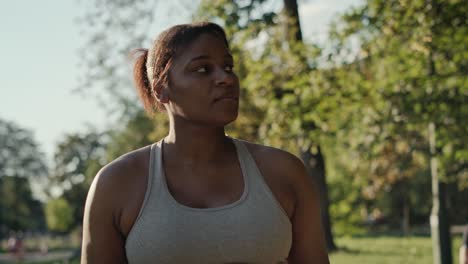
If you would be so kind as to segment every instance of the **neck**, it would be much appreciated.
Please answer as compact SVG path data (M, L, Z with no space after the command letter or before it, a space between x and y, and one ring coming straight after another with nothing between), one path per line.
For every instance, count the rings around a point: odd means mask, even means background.
M184 164L188 165L203 162L212 162L222 157L229 147L230 143L225 133L224 127L212 127L204 125L196 124L180 120L174 120L174 118L170 118L170 128L169 133L164 140L165 148L165 154L172 160L176 160L180 164ZM173 159L169 157L175 157Z

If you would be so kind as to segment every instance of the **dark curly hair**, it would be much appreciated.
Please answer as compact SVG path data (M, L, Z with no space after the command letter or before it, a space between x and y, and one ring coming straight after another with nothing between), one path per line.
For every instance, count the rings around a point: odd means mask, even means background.
M176 25L162 32L154 42L150 49L135 49L132 53L136 58L133 69L133 77L138 95L142 102L147 113L151 115L157 110L162 110L163 108L156 98L163 86L169 84L168 74L172 63L175 57L179 55L181 50L198 38L202 34L206 33L211 34L222 39L227 47L229 47L225 32L222 27L216 24L208 22L201 22L197 23Z

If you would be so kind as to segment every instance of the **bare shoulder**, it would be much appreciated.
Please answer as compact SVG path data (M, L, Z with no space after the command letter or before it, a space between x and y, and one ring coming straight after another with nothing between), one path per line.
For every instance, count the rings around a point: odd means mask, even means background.
M146 146L125 154L106 165L97 173L89 190L87 200L87 205L90 206L94 204L98 208L102 206L112 211L105 210L109 213L112 213L114 220L119 221L123 210L128 207L129 203L139 198L146 188L146 182L148 173L149 165L150 146ZM101 213L105 213L103 210Z
M117 180L125 180L130 177L130 178L137 172L148 167L149 165L149 158L151 145L132 151L127 153L119 157L112 161L101 169L97 175L99 177L105 179L112 182L114 178L119 178Z
M130 184L139 178L146 175L149 167L150 146L145 146L145 147L132 151L121 156L104 166L97 174L92 184L97 187L102 186L117 191L123 188L128 188L128 184Z
M127 218L123 215L134 215L135 210L130 213L126 213L128 209L135 207L131 203L140 202L143 198L141 197L146 184L146 179L148 172L148 168L150 147L148 146L123 155L102 168L97 174L92 183L87 196L83 220L82 263L125 263L125 256L124 247L126 232L124 223Z

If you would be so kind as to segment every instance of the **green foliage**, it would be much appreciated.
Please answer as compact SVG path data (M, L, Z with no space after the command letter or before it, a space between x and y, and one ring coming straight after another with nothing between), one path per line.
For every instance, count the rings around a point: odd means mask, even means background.
M365 213L366 207L365 201L362 198L362 193L361 191L363 184L365 172L358 167L353 168L349 161L354 159L357 153L350 155L346 148L338 143L333 144L326 141L322 142L326 147L324 151L326 157L336 157L327 159L328 176L327 183L329 188L330 204L330 213L332 216L334 234L339 236L361 234L366 231L363 223L363 213Z
M154 117L149 118L143 110L138 110L133 114L122 120L122 125L116 128L108 134L110 135L108 144L106 146L106 154L107 160L112 160L126 153L153 143L157 141L166 135L168 131L168 120L165 113L156 113Z
M409 203L411 219L416 223L427 223L429 208L423 201L430 200L430 186L428 170L428 145L427 128L430 121L436 124L437 158L441 162L440 173L444 181L458 184L459 189L465 188L467 170L465 153L468 127L464 120L468 114L465 104L468 98L466 80L467 70L466 63L468 39L465 15L467 7L460 1L376 1L367 1L360 7L350 11L338 20L331 35L333 46L329 63L336 73L332 83L338 84L351 100L347 100L358 119L351 120L353 128L345 127L350 134L352 152L359 151L356 160L367 179L362 186L363 198L369 201L367 207L379 207L390 217L389 222L398 222ZM451 200L449 204L459 204L460 199L466 203L467 199L457 196L459 200Z
M49 230L53 231L62 232L70 231L71 225L73 221L73 209L65 199L61 198L56 198L58 199L53 199L48 201L45 208L45 212L47 225Z
M42 204L33 198L30 188L30 185L28 179L20 177L15 177L5 176L0 178L0 237L6 234L6 230L36 230L44 228L44 216L42 210Z
M52 199L59 197L64 200L72 215L71 216L70 222L66 222L66 227L63 227L64 223L49 224L49 226L60 226L53 230L62 231L66 231L59 228L64 228L67 230L80 226L83 218L84 206L87 192L92 181L97 172L106 162L105 156L106 152L104 147L107 138L105 133L90 132L82 133L84 134L77 133L65 135L63 139L57 145L54 155L54 164L49 177L46 191ZM47 217L52 217L50 221L56 221L53 215ZM63 204L58 205L63 206Z
M410 149L421 152L427 152L427 126L429 122L435 122L437 129L438 154L444 168L441 172L447 180L463 179L462 175L466 174L466 157L462 154L466 147L468 126L464 120L468 113L465 106L468 95L466 79L467 68L466 63L468 55L466 48L468 41L465 15L467 7L460 1L423 1L368 1L366 5L345 15L339 28L334 34L343 47L354 38L359 39L360 45L355 57L359 67L351 74L359 74L367 76L361 81L378 90L381 95L379 116L374 125L380 125L380 130L389 135L380 140L379 144L392 138L396 141L402 141L394 135L407 138ZM466 184L461 180L460 187ZM460 41L452 41L453 37Z
M47 168L43 159L43 154L39 149L37 144L35 141L31 132L18 126L12 122L0 119L0 177L10 176L11 177L20 177L27 178L44 176Z
M54 155L54 166L52 172L53 183L61 185L61 187L67 189L74 185L84 181L90 184L90 176L97 173L96 163L102 165L106 162L103 158L105 153L104 146L106 139L106 133L92 132L82 133L84 134L76 133L65 135L63 139L58 143Z
M39 201L34 199L30 187L30 180L43 178L48 170L43 159L43 155L39 149L30 131L22 128L11 122L0 119L0 223L0 237L9 229L17 230L36 229L42 228L44 224L42 210L42 206Z

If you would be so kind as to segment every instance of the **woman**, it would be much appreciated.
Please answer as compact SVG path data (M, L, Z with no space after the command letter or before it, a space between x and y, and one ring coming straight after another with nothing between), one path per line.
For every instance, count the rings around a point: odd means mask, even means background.
M300 160L287 152L231 138L225 135L224 127L236 119L238 113L239 81L233 70L233 61L223 29L214 23L198 23L173 26L161 34L149 51L143 49L135 62L134 75L138 93L146 109L151 113L156 109L163 109L167 112L170 123L168 135L158 142L126 154L101 169L91 185L86 202L83 229L82 263L296 263L329 263L321 228L318 195Z

